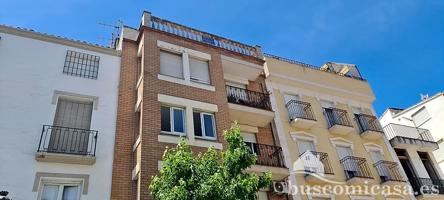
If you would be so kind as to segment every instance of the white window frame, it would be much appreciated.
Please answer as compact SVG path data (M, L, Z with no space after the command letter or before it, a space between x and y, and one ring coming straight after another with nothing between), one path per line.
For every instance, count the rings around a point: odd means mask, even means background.
M170 112L170 130L172 131L165 131L161 130L161 133L175 135L182 136L186 136L187 134L187 130L186 113L186 109L179 107L168 105L161 105L161 109L163 107L168 107ZM174 127L174 112L175 108L177 110L182 110L183 112L183 126L184 132L175 132Z
M200 139L213 140L217 140L215 121L215 115L212 113L211 113L200 111L196 110L198 111L192 111L194 112L198 112L200 116L201 126L201 130L202 136L196 136L195 134L195 138ZM208 115L212 117L212 119L213 133L214 137L207 136L205 130L204 117L202 116L207 115ZM193 127L194 125L194 120L193 122Z
M212 85L211 78L210 67L209 63L211 60L211 55L209 54L194 50L168 43L163 41L157 40L157 45L161 51L165 51L173 53L182 55L183 79L178 78L160 74L158 74L158 79L175 83L194 87L211 91L215 91L215 87ZM204 83L192 80L191 81L190 68L190 56L196 59L202 60L208 62L208 71L210 83Z
M59 186L58 195L58 196L57 200L61 200L62 198L63 192L63 188L66 186L76 186L78 187L77 196L78 198L76 199L80 200L81 198L83 185L83 181L78 179L77 179L55 178L53 179L42 179L40 185L40 187L38 193L38 200L41 200L43 194L43 190L45 185L55 185Z

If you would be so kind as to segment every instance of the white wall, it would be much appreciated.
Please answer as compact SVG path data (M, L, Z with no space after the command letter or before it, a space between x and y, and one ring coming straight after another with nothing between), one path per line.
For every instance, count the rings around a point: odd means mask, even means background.
M89 191L87 195L82 195L82 200L110 199L115 127L117 106L120 57L108 54L88 51L59 44L17 36L0 32L0 145L0 190L6 190L10 192L10 197L15 200L26 200L37 199L37 192L31 192L36 172L43 172L77 174L89 174ZM56 107L52 100L55 90L63 91L98 97L98 109L93 111L91 125L91 129L98 130L98 135L96 155L96 163L92 165L62 164L37 162L35 158L43 125L52 125ZM77 77L62 74L65 57L67 49L100 56L100 66L97 80Z
M444 95L440 95L435 97L430 97L429 101L415 107L409 109L405 111L400 115L395 117L389 111L384 114L380 119L382 126L392 123L405 125L413 127L418 126L418 128L428 129L436 142L440 145L438 150L433 151L434 158L438 164L435 163L436 168L440 168L441 170L439 173L441 174L441 178L444 179L444 174L442 173L444 170L444 143L441 141L444 137ZM421 125L415 124L410 120L413 114L423 107L425 107L431 118Z

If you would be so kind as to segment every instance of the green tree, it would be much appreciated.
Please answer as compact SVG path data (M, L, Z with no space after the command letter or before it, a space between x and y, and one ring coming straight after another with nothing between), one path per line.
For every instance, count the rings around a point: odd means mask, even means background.
M162 167L159 174L152 179L149 189L154 198L158 200L253 200L257 199L256 194L260 189L270 186L272 182L270 172L264 173L260 175L246 173L245 169L255 164L257 157L248 150L240 133L239 127L236 122L229 131L224 131L224 136L228 144L226 150L222 151L218 151L211 147L205 152L195 156L183 138L176 148L167 148L163 156Z

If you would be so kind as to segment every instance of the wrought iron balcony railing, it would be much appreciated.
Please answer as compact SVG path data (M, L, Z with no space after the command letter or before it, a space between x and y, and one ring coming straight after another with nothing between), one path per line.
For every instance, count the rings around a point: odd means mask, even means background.
M263 55L262 54L259 46L252 46L232 40L215 35L176 23L153 16L151 16L149 24L146 25L149 27L155 29L159 31L165 32L181 37L191 40L197 41L209 45L217 47L234 52L253 57L262 59Z
M409 181L415 194L415 196L421 195L434 194L444 194L444 180L436 179L425 178L421 178L409 177Z
M363 114L356 114L355 116L359 129L360 133L364 133L366 131L374 131L383 133L383 131L381 126L378 120L375 116Z
M369 167L365 158L356 157L352 156L347 156L340 160L340 162L343 166L347 180L351 179L355 177L362 178L368 178L372 179L373 178L370 171Z
M405 182L405 181L398 166L398 163L390 161L381 160L374 164L374 165L378 173L382 183L390 181Z
M327 153L324 152L308 151L301 154L300 157L305 155L306 157L307 153L311 153L316 159L304 159L303 157L305 171L311 173L319 173L330 174L334 174L333 171L329 158Z
M43 125L39 146L37 151L40 152L70 154L89 156L95 156L96 148L97 141L98 131L92 130L73 128L56 126L47 125Z
M324 108L324 114L326 118L327 122L329 128L334 126L335 125L339 125L352 127L352 124L351 124L346 110L339 109L335 108Z
M285 168L286 167L282 151L282 148L278 146L262 144L247 142L245 142L247 146L251 151L253 153L257 155L257 159L256 164L260 165Z
M229 86L227 84L226 89L228 102L247 106L252 107L268 110L271 110L271 106L269 96L269 94L261 93L262 92L251 91L246 89Z
M399 143L403 144L420 145L418 146L429 147L434 149L438 149L438 145L435 141L429 130L420 128L413 127L397 124L391 124L386 125L383 129L392 146L394 146Z
M294 100L290 100L286 105L287 108L289 113L290 120L293 120L297 118L312 120L316 120L310 103Z

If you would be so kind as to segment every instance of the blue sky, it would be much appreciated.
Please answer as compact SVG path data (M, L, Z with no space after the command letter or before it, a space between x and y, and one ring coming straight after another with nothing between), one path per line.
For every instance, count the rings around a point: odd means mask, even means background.
M251 44L258 44L263 47L263 51L320 66L327 61L351 63L357 64L362 74L370 83L376 95L375 108L380 115L387 107L406 107L417 102L421 93L427 93L431 95L444 90L444 1L410 0L364 0L336 1L330 0L282 1L278 0L270 1L263 0L253 1L226 0L220 1L207 0L199 1L195 0L181 1L160 0L128 1L106 0L65 0L61 1L45 0L34 1L14 0L0 0L0 24L30 28L40 31L106 45L113 29L98 25L98 23L114 24L118 19L131 26L138 27L142 11L149 10L156 16L236 40Z

